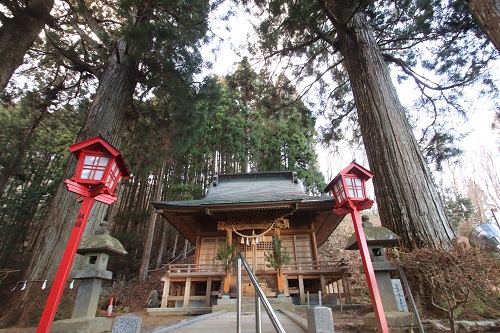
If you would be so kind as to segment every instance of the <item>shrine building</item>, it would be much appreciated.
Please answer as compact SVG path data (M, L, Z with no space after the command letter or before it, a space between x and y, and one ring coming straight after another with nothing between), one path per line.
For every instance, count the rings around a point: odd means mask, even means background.
M161 308L212 308L221 303L221 299L233 299L237 296L236 271L226 266L224 261L216 259L218 251L230 248L235 252L242 252L257 278L259 284L268 298L287 298L294 305L306 305L306 295L323 295L323 304L335 304L341 296L345 302L350 302L346 263L342 261L319 261L317 249L326 241L344 217L332 212L335 202L332 196L309 196L296 172L259 172L240 174L227 174L215 175L206 196L199 200L156 202L152 203L159 213L190 242L195 245L194 264L170 264L163 279L164 283ZM291 261L282 268L281 277L264 257L272 251L274 235L279 235ZM243 279L242 296L254 297L254 289L249 281Z

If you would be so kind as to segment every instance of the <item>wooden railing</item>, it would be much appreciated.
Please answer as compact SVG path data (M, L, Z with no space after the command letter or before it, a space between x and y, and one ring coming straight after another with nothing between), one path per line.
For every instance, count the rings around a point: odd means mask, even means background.
M339 261L313 261L293 262L287 265L283 266L282 270L286 273L286 271L303 271L322 270L341 269L348 265L343 259Z
M218 267L211 264L168 264L167 275L174 275L178 274L180 275L184 274L205 275L224 275L224 271L222 267Z
M169 264L168 266L167 275L218 275L224 275L224 271L223 267L211 264ZM342 269L347 265L345 261L342 260L338 261L313 261L293 262L287 265L283 266L283 272L285 273L293 271L322 271L335 269L336 270Z

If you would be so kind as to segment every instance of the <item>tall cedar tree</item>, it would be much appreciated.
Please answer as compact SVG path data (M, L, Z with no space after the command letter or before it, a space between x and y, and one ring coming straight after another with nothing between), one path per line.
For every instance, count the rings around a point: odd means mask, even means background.
M468 0L467 3L471 11L498 51L500 52L500 0Z
M66 2L59 10L55 29L46 33L49 47L61 56L46 57L45 61L54 61L64 71L80 72L82 79L97 78L98 87L77 141L81 141L101 134L112 144L119 148L122 130L132 116L133 97L138 82L142 83L141 92L148 91L148 84L165 87L175 87L180 95L183 87L187 91L191 75L199 69L200 57L196 45L205 35L209 4L205 1L144 0L121 1L112 3L96 1L86 2L78 0ZM30 261L23 276L23 280L45 280L52 281L56 271L68 237L78 210L75 195L69 193L61 182L47 213ZM0 322L0 326L23 323L36 324L47 297L37 284L29 284L23 292L13 293ZM107 205L97 203L94 207L87 229L91 229L102 220ZM76 159L70 159L62 179L70 178L75 171ZM19 319L19 313L24 313L23 317Z
M370 167L374 174L375 193L383 225L389 228L402 237L402 244L408 248L435 247L448 243L454 236L434 184L427 162L420 149L390 76L388 62L402 67L405 73L412 76L423 92L429 96L428 91L442 89L415 74L410 67L422 60L421 64L449 81L449 88L473 81L491 56L492 49L487 47L484 38L478 32L470 14L465 11L465 4L457 1L375 1L371 2L338 0L300 1L274 0L270 1L254 1L264 18L257 30L260 37L260 50L265 58L283 63L301 63L294 70L298 78L313 77L315 82L322 82L323 101L331 98L336 108L344 112L331 121L333 125L340 125L342 119L355 115L366 151ZM431 60L425 59L417 46L431 40L435 42ZM342 138L334 129L331 138ZM318 104L325 109L328 105ZM354 104L348 99L352 96Z
M6 0L1 2L4 7L0 11L0 59L3 59L0 63L0 92L4 90L15 70L23 63L23 59L28 50L33 44L46 24L50 24L52 20L50 13L54 3L53 0L29 0L20 1Z

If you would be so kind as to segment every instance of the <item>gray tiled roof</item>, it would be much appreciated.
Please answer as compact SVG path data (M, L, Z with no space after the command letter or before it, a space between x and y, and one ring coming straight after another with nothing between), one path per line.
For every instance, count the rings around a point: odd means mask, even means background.
M285 172L269 172L220 175L213 178L218 180L213 182L206 195L203 199L187 201L173 201L161 202L165 205L180 206L192 206L221 204L262 202L285 201L315 201L332 200L332 197L317 197L309 196L305 191L302 181L296 177L292 171Z
M163 217L193 244L195 244L200 233L223 236L225 232L218 229L218 222L251 221L268 221L273 218L285 216L289 221L291 229L309 230L302 227L313 227L318 245L322 244L339 224L343 217L332 212L335 203L333 196L311 196L307 194L302 183L293 172L264 172L240 174L228 174L215 176L206 196L199 200L177 201L153 202L152 204Z

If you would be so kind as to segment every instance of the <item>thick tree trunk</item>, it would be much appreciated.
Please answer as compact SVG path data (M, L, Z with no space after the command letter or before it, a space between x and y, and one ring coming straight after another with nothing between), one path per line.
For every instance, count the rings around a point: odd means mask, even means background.
M54 0L32 0L26 2L25 8L19 8L16 12L12 13L13 17L9 18L1 16L0 37L0 93L5 88L16 69L22 64L24 56L44 27L46 23L50 21L50 13ZM16 1L16 4L11 6L19 5Z
M478 22L490 39L500 53L500 0L468 0L467 2L471 12L472 12Z
M131 104L137 76L137 63L125 53L126 47L125 43L118 43L114 51L120 54L113 54L108 61L100 81L97 92L84 125L78 137L78 142L96 136L100 133L112 144L119 148L121 130L125 121L125 115ZM59 264L80 205L76 203L76 195L67 191L65 185L61 183L52 201L41 231L35 244L30 263L23 275L23 280L48 280L47 287L50 288ZM14 294L6 307L6 311L1 315L0 327L19 323L34 324L38 322L46 300L46 292L42 292L40 283L28 283L26 290ZM105 204L95 203L89 219L86 230L87 234L101 221L107 208ZM63 179L69 178L73 175L76 164L76 159L72 157L67 165ZM25 314L24 318L18 317L21 313Z
M374 174L374 183L377 203L383 225L402 237L402 244L410 248L446 244L453 238L454 234L446 217L427 164L422 155L391 80L388 69L363 13L350 14L347 10L349 5L356 6L350 2L336 1L333 12L338 21L334 22L337 30L345 67L348 73L358 113L359 123L371 170Z

